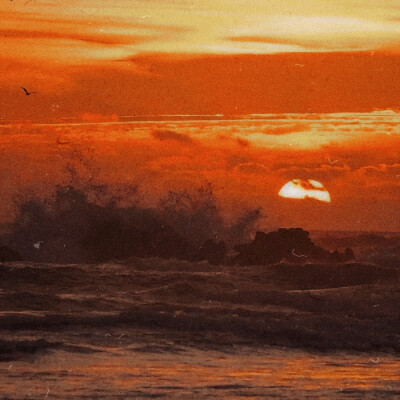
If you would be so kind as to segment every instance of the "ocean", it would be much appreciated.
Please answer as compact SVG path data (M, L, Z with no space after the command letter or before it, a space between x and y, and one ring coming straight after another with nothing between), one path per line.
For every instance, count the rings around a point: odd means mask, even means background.
M393 270L355 263L341 265L327 264L286 265L241 267L211 266L207 262L131 258L126 260L97 264L72 264L68 265L21 262L5 263L0 266L0 297L2 306L0 316L0 399L135 399L158 398L185 399L238 398L357 399L383 399L400 398L400 331L398 275Z

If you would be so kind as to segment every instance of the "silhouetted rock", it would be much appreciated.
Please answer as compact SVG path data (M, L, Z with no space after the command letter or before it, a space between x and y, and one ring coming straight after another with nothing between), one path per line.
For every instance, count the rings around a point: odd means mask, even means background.
M205 242L203 246L199 248L197 254L196 253L191 261L202 261L207 260L210 264L217 265L224 264L226 261L227 248L225 242L221 241L222 242L216 242L210 239Z
M0 261L2 262L17 261L21 261L23 260L20 254L16 251L6 246L0 246Z
M343 261L351 261L355 259L355 257L354 253L352 249L347 247L344 252L343 259Z
M308 232L300 228L292 228L288 229L282 228L277 231L268 233L261 232L257 232L254 239L251 243L238 245L234 248L239 254L233 259L234 263L242 265L253 265L257 264L264 265L277 263L283 260L295 263L303 263L307 261L322 261L343 262L355 258L353 253L350 248L343 255L337 251L330 252L315 245L309 236Z

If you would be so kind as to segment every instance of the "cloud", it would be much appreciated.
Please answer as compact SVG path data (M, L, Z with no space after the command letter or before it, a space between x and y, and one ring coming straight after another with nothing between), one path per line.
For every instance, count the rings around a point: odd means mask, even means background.
M296 122L298 123L288 124L267 126L263 127L262 132L263 134L268 135L284 135L308 130L310 128L310 124L309 124L302 122Z
M269 44L286 45L290 45L302 47L306 49L317 49L321 47L321 45L315 42L313 43L305 43L299 40L295 40L287 38L282 37L270 36L248 36L242 35L244 36L237 36L225 38L228 40L233 42L248 43L262 43Z
M249 156L238 153L239 154L230 154L225 157L227 170L228 169L232 169L237 166L241 164L245 164L250 162L251 161L249 157Z
M318 180L326 182L339 178L343 178L352 170L346 165L342 166L326 165L318 165L317 163L312 166L308 167L302 166L300 162L299 165L294 165L279 169L276 170L276 174L283 177L287 179L291 179L294 177L298 177L304 179L306 179L311 176Z
M14 29L4 30L0 30L0 37L3 37L3 40L12 39L35 39L39 40L44 39L59 39L61 40L66 39L102 45L131 45L151 40L150 36L129 35L103 34L96 34L65 32L58 32L34 30L20 30Z
M386 174L389 175L396 175L400 173L400 165L399 163L395 163L390 165L386 164L380 164L376 166L369 165L361 168L358 170L363 174L364 174L368 176L377 176L381 177Z
M42 13L38 10L34 13L19 12L17 4L13 3L13 12L2 12L2 26L0 30L0 50L2 58L9 59L17 62L31 65L36 62L46 60L51 61L52 65L58 68L62 65L73 65L98 64L102 61L114 62L120 58L127 57L136 52L135 47L176 33L176 27L159 24L150 24L138 18L129 23L125 18L110 19L105 15L92 16L83 14L84 7L79 7L81 13L73 13L72 6L66 14L60 13L56 6L53 10ZM75 18L70 17L75 14Z
M183 144L188 145L193 143L193 139L189 136L185 134L183 134L170 130L155 130L152 132L152 136L157 139L161 141L175 141Z
M234 35L229 38L235 42L259 44L266 43L276 43L290 45L300 45L305 48L309 48L317 50L359 50L382 47L399 41L393 38L398 36L399 30L399 24L393 21L364 18L360 15L355 14L351 16L325 15L280 15L266 16L250 26L245 26L232 29Z
M108 122L118 122L119 118L117 114L114 114L106 115L94 113L86 112L87 113L83 113L80 115L80 119L85 122L91 123Z
M263 165L258 163L250 162L246 163L245 163L237 165L234 169L235 172L241 172L239 173L249 174L264 175L268 173L268 169Z
M355 131L341 133L345 123L336 127L339 134L330 131L326 136L332 140L328 146L311 147L279 146L267 145L258 138L284 139L286 135L245 135L245 131L258 131L283 125L275 115L269 122L268 115L261 120L206 121L184 120L107 124L113 115L106 113L87 113L81 120L93 122L89 129L84 124L30 125L0 126L0 182L5 189L0 195L0 220L5 220L12 212L12 197L16 191L36 191L44 195L51 191L52 185L69 181L68 168L74 167L76 175L86 182L90 179L93 184L105 184L123 188L128 184L138 184L141 201L154 204L169 190L181 190L197 188L206 182L212 183L218 201L227 211L228 219L251 207L263 207L270 223L274 223L278 226L331 227L368 229L372 212L374 217L373 228L397 230L400 222L391 216L398 207L400 185L399 134L383 134L381 125L373 123L380 115L353 114L350 118L331 114L320 119L315 118L306 134L299 134L305 144L313 142L314 138L325 134L325 126L333 121L359 119L359 126ZM283 184L295 178L306 180L314 179L326 185L332 198L329 214L310 207L309 202L300 202L295 211L291 202L279 197L278 193ZM291 126L301 126L303 115L292 116ZM251 146L239 146L237 140L240 134L250 142ZM385 116L388 122L397 120L398 114ZM376 132L362 132L365 127L376 128Z

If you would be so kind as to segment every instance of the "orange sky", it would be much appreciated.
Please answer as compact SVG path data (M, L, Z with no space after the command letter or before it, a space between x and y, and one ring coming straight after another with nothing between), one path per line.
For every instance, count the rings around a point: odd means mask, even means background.
M248 207L263 207L270 227L295 225L310 228L400 230L397 214L400 197L400 138L398 129L400 96L400 7L397 1L349 0L345 1L239 0L233 2L226 0L135 0L120 3L109 0L73 0L69 1L13 0L0 3L0 136L1 186L9 189L0 193L0 221L11 220L13 195L23 192L50 193L55 184L66 181L66 167L68 163L78 166L84 180L126 186L139 184L143 199L155 202L165 190L197 187L211 181L220 202L234 214ZM289 180L297 178L321 180L330 193L333 201L329 205L308 201L293 202L276 197L280 187ZM191 120L187 115L220 115L218 122ZM37 93L26 97L20 86ZM153 122L125 124L137 118ZM98 124L70 125L77 122ZM35 123L53 123L47 127Z
M49 125L8 125L0 129L1 187L8 189L0 192L1 215L0 220L4 221L13 217L13 199L19 195L46 197L53 192L55 183L87 186L105 183L121 194L127 205L132 199L129 193L133 187L138 187L139 199L145 205L153 207L168 190L195 190L211 182L217 201L230 221L245 210L262 207L267 227L296 226L312 229L399 231L400 227L398 215L400 195L400 114L393 112L377 112L365 114L350 113L321 115L311 114L286 114L263 116L250 116L246 119L232 120L191 120L151 121ZM331 196L331 203L322 203L315 200L292 200L279 197L278 192L285 183L294 178L316 180L323 183Z
M161 114L308 112L366 111L399 107L399 78L400 8L396 1L349 0L335 1L328 0L295 2L288 0L269 2L262 0L215 0L149 1L137 0L121 3L109 0L73 0L69 2L34 0L1 1L0 11L0 119L53 120L86 112L124 115ZM35 97L26 97L19 86L38 92Z

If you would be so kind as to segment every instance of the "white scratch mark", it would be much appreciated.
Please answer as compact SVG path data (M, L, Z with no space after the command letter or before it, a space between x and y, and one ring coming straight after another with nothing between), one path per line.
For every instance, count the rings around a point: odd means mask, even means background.
M167 285L163 286L151 289L140 291L134 291L135 296L137 294L139 294L146 293L154 291L156 291L166 288L170 287L172 285Z
M292 255L293 255L299 258L305 257L306 259L307 255L299 255L295 253L295 249L292 249Z

